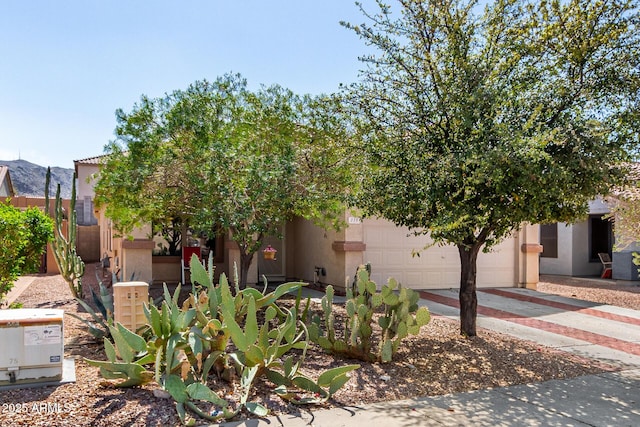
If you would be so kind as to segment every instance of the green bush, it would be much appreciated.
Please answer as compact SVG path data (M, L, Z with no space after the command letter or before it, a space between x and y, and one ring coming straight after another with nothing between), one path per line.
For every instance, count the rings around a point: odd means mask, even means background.
M418 307L419 295L414 291L403 287L392 278L377 293L377 284L369 279L370 267L361 266L358 270L352 288L348 288L345 306L347 318L342 329L342 334L337 334L333 309L333 299L334 291L331 285L327 286L326 295L321 299L324 323L319 315L314 316L308 326L310 338L328 352L366 361L390 362L397 351L402 340L410 334L417 335L422 327L430 321L430 314L426 307ZM377 350L373 352L374 336L372 324L375 312L378 312L377 322L380 327L381 334L377 339Z
M14 281L22 274L36 272L40 264L42 254L45 250L47 242L53 238L53 222L37 208L33 207L24 211L12 206L8 200L7 202L0 204L0 300L11 290Z

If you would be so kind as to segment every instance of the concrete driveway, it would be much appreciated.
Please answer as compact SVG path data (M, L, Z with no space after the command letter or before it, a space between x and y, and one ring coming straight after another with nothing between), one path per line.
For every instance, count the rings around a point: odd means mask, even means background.
M640 367L640 311L536 292L532 290L516 288L478 289L478 327L496 331L579 355L602 361L622 369L631 369ZM459 319L458 289L438 290L420 291L421 298L433 314Z

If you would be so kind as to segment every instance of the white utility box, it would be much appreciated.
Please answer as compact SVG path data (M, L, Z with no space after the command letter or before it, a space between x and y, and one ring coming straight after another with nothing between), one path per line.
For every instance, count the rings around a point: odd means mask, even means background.
M64 348L63 309L6 309L0 311L0 386L18 383L35 383L61 380L63 371Z

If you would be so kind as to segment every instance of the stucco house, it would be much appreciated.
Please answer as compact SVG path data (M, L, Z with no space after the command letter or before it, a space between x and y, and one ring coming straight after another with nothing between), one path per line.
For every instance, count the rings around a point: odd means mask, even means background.
M611 212L611 206L617 203L616 195L618 190L613 190L611 194L605 197L599 197L589 203L589 213L585 219L571 224L561 223L541 225L540 229L541 243L544 249L540 259L540 273L573 276L600 276L604 269L597 253L608 253L613 261L612 270L612 278L618 280L639 280L638 267L632 263L632 253L640 250L638 242L621 247L616 245L616 240L626 240L616 233L615 223L621 219L607 217ZM631 178L637 180L640 176L640 164L630 164Z
M586 219L571 224L563 223L544 224L540 226L541 242L543 249L540 258L540 274L547 274L575 276L599 276L603 268L597 253L606 253L612 255L614 241L613 222L602 217L610 213L610 206L601 198L589 202L589 213Z
M344 221L349 226L339 231L326 230L305 219L297 218L283 226L283 239L267 238L263 247L270 245L278 251L274 260L265 259L260 251L254 256L247 282L251 284L260 282L263 275L272 282L294 279L343 287L347 277L353 276L358 265L368 262L372 263L372 279L378 283L386 282L392 276L405 286L419 289L459 287L460 265L457 249L452 246L431 246L416 256L411 255L431 243L427 236L414 236L406 229L398 227L385 220L373 218L361 218L345 211ZM152 256L158 242L151 235L151 227L135 230L131 239L116 237L111 221L102 212L94 211L100 227L100 252L109 263L111 269L117 271L121 279L126 280L134 273L137 280L160 282L176 282L181 279L180 257ZM540 244L538 225L525 225L522 229L496 247L492 252L479 254L477 283L479 287L534 287L538 281ZM214 248L216 271L232 276L235 262L239 265L240 253L235 243L226 236L217 236ZM78 191L79 198L92 195L93 186L90 177L99 172L100 157L75 161L79 183L86 182Z
M14 197L15 193L11 180L10 176L9 167L7 166L0 165L0 197Z

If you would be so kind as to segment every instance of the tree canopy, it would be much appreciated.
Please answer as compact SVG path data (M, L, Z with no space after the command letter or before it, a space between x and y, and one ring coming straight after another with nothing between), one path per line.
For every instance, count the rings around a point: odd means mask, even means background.
M378 52L363 58L361 81L345 89L363 142L360 147L365 162L357 204L368 213L378 215L422 233L429 233L435 242L456 244L461 258L461 333L472 336L476 334L476 261L479 250L487 250L521 227L522 223L570 222L586 214L589 200L608 191L623 176L615 165L627 157L628 150L637 137L629 125L637 115L640 62L637 2L581 0L528 2L516 0L496 0L482 11L476 1L450 0L398 0L393 7L379 1L375 13L361 8L368 21L364 24L343 23Z
M106 207L106 215L113 219L120 232L128 233L136 226L152 221L164 223L178 219L198 231L225 230L238 245L241 255L241 283L246 285L246 275L254 253L259 249L265 236L278 234L279 227L296 215L312 218L323 224L337 225L337 214L345 209L340 198L349 177L344 168L345 156L338 143L345 129L338 111L338 100L330 97L299 96L279 86L263 87L256 91L249 90L246 81L238 75L226 75L213 82L197 81L185 90L178 90L158 99L143 97L130 113L117 111L116 140L106 147L107 157L96 186L96 202Z

